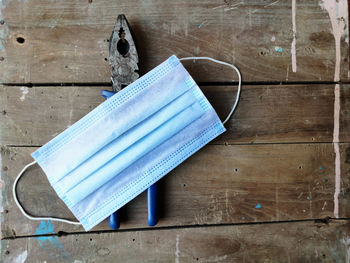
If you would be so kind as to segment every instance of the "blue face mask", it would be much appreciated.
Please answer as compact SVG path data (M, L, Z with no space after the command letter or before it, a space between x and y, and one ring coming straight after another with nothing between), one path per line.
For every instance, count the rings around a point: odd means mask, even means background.
M23 213L30 219L48 219L83 225L86 232L141 193L213 139L225 131L223 124L212 107L195 82L182 65L176 56L173 56L133 83L104 102L80 120L40 148L31 154L35 161L24 168L16 179L13 189L14 198ZM60 197L80 222L72 222L68 220L51 218L35 218L28 215L19 204L15 191L16 184L25 169L34 163L38 163L45 173L50 183ZM225 122L228 120L237 104L239 96L239 89L234 106ZM238 71L235 67L229 64L221 63L232 67Z

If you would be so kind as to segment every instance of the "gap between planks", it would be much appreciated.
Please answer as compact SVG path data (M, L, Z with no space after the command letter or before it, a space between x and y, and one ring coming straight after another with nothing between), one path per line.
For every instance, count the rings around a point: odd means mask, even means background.
M218 143L212 142L207 144L209 145L213 145L238 146L247 146L266 145L310 145L319 144L317 145L326 144L333 144L333 142L329 141L325 141L323 142L263 142L243 143L226 143L228 142L222 143ZM22 145L8 144L10 145L4 144L6 145L2 145L2 146L10 148L39 148L43 146L44 145ZM339 141L339 144L345 144L350 143L347 141Z
M111 82L66 82L62 83L62 82L57 83L53 82L54 83L0 83L0 85L7 86L13 86L17 87L20 86L24 86L29 88L34 87L62 87L73 86L71 87L80 86L84 86L93 87L97 86L112 87ZM334 85L338 84L341 85L346 84L350 84L350 80L348 81L336 81L338 82L332 81L242 81L242 86L247 85L251 86L268 85ZM238 82L197 82L197 86L234 86L238 85ZM243 92L245 87L242 87Z
M313 222L316 224L324 224L328 225L334 221L350 221L350 218L347 217L343 218L336 218L327 217L323 218L304 219L294 220L269 221L251 222L233 223L211 224L183 225L173 226L150 227L140 228L130 228L115 230L101 230L82 232L84 231L69 232L59 231L55 233L36 235L30 235L16 236L4 237L0 240L8 240L28 238L36 237L45 237L56 236L60 237L62 236L81 235L96 234L115 233L130 232L143 231L141 232L150 231L157 231L179 229L185 229L204 228L217 227L236 226L263 225L286 224L294 223Z

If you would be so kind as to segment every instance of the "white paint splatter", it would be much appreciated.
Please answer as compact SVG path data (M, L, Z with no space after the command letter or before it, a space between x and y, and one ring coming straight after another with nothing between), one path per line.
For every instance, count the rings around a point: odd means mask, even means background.
M339 129L340 107L340 88L338 83L337 85L336 83L334 92L335 96L334 105L334 121L333 140L335 156L335 182L334 203L334 215L337 219L339 216L339 202L338 198L340 191L340 182L341 178L340 159L339 138Z
M238 2L240 3L230 4L229 7L224 8L225 13L227 11L233 10L238 8L240 4L241 5L245 3L243 2Z
M344 236L342 242L345 246L346 250L346 262L350 263L348 262L350 262L350 237L345 236L345 238Z
M325 201L322 208L322 211L324 211L326 206L327 206L327 201Z
M13 258L12 262L15 263L24 263L26 261L27 257L27 250L24 251L17 256Z
M216 9L217 9L227 6L225 5L221 5L211 8L215 10Z
M341 52L340 45L341 37L344 36L348 40L348 30L347 26L348 22L348 8L347 1L326 0L322 0L322 3L319 5L328 12L332 27L332 29L335 41L336 57L335 67L334 80L336 82L340 80L340 72Z
M317 249L315 247L314 252L315 252L315 256L318 260L319 255Z
M249 22L249 26L252 27L252 13L250 8L249 7L248 14Z
M2 188L4 185L2 179L2 157L0 152L0 213L2 213L3 213L3 207L2 192ZM0 229L2 229L2 221L0 218ZM0 237L2 240L2 235L0 232ZM1 248L1 241L0 244L0 251L2 251ZM1 217L2 215L0 214L0 215Z
M292 0L292 21L293 39L291 45L292 64L292 71L295 72L297 71L296 56L296 0Z
M335 41L335 52L336 60L335 64L334 81L337 82L340 80L341 46L341 37L344 36L347 40L349 35L347 26L348 24L348 8L347 1L326 0L322 0L321 7L327 11L331 22L333 34ZM336 83L334 93L335 97L334 102L334 118L333 141L335 157L335 181L334 204L334 215L337 219L339 216L339 201L338 199L340 191L341 175L340 159L339 140L340 97L340 85Z
M277 1L271 3L264 6L264 8L275 5L276 4L281 0L277 0Z
M273 43L276 39L276 37L274 36L273 37L272 35L271 40Z
M28 95L28 91L29 92L27 87L21 87L21 89L20 89L22 92L22 96L20 98L21 101L24 101L26 96L27 93Z
M177 234L176 237L176 242L175 257L175 263L179 263L180 250L179 249L179 234Z
M5 44L7 40L9 33L9 29L7 24L6 21L5 22L0 28L0 49L1 57L4 57L6 60L6 55ZM0 20L3 20L4 18L2 13L2 9L6 8L5 7L5 5L2 0L0 0Z
M227 255L222 255L224 256L212 256L207 259L207 262L218 262L222 261L226 262L223 260L227 259Z

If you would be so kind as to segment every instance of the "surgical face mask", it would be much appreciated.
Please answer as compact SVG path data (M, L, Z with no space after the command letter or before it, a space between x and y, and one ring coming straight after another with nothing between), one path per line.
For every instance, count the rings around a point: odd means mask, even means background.
M39 220L55 220L75 224L82 224L86 232L116 211L160 179L209 142L225 131L223 124L229 119L237 105L239 97L241 79L238 69L232 65L209 58L202 57L196 58L185 58L181 60L206 59L229 66L237 71L239 78L239 86L234 105L227 119L222 123L214 110L200 89L175 55L171 57L145 75L104 102L77 122L37 150L31 154L35 161L27 165L20 173L14 182L13 189L14 200L24 215L30 219ZM80 222L48 217L33 217L26 213L18 201L16 194L16 185L20 177L27 168L35 163L39 165L45 173L52 187Z

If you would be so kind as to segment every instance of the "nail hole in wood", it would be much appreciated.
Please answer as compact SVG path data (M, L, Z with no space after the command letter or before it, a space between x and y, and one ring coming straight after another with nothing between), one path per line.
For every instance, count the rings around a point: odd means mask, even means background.
M0 61L4 61L6 59L4 57L0 57Z
M25 40L23 37L17 37L16 40L19 44L24 44Z
M10 253L7 249L5 252L6 255L10 254Z
M107 61L107 58L104 58L105 61Z

